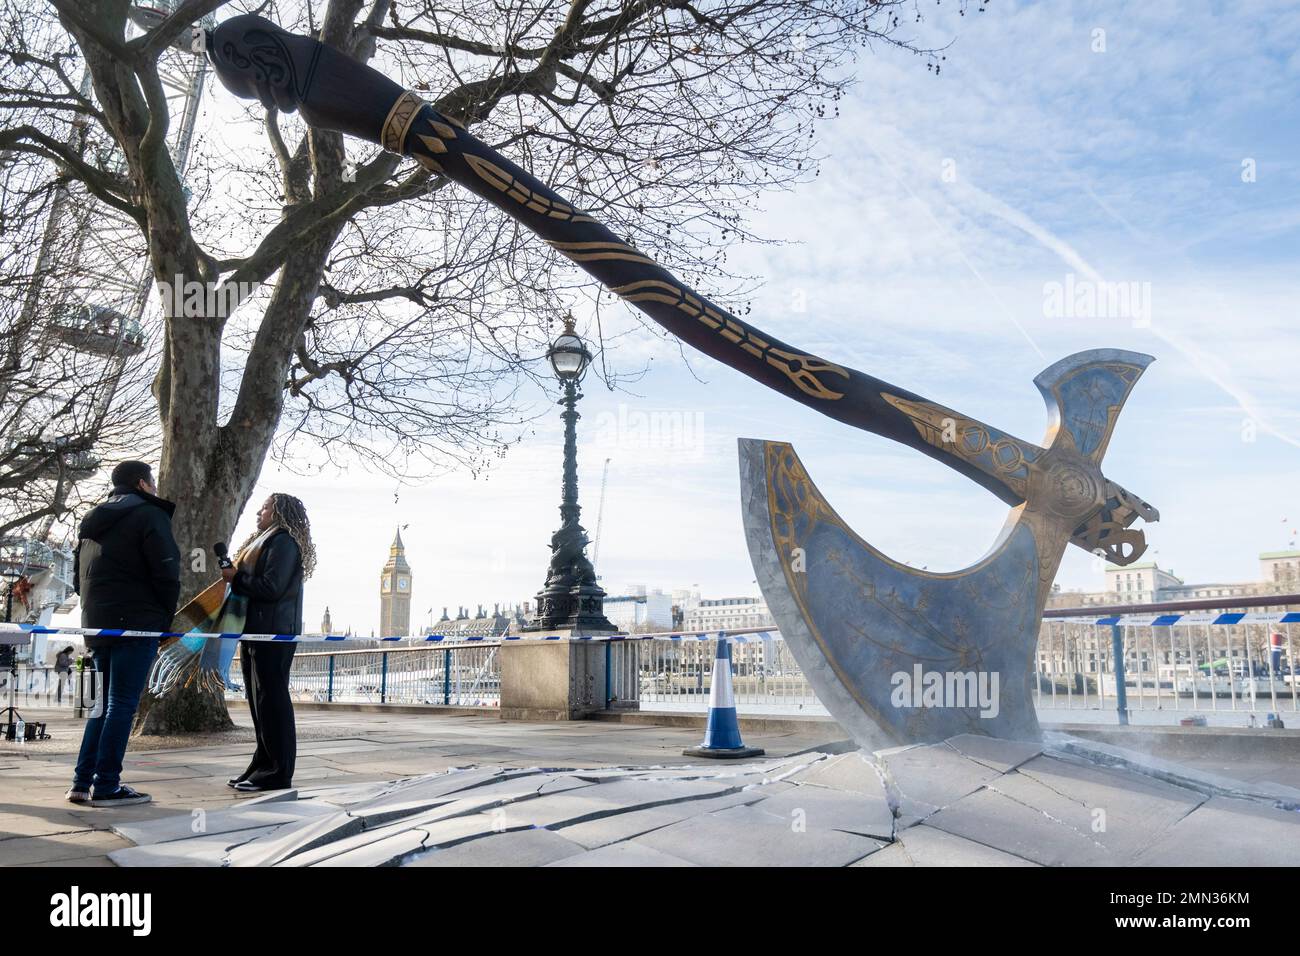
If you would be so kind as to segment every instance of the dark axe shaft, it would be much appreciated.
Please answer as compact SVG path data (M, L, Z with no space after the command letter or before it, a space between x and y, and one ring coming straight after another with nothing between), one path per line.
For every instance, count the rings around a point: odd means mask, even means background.
M223 84L235 94L287 112L298 110L309 125L354 136L416 159L425 167L474 192L525 225L607 287L694 348L785 395L839 421L903 443L961 472L1013 506L1024 502L1023 487L1008 482L1003 472L956 454L918 428L915 406L924 406L940 428L948 410L909 391L798 349L748 324L694 290L524 170L473 136L459 121L443 115L377 71L312 38L289 33L257 15L241 15L225 21L206 37L208 51ZM983 430L982 438L1032 462L1044 449L952 412L952 423Z

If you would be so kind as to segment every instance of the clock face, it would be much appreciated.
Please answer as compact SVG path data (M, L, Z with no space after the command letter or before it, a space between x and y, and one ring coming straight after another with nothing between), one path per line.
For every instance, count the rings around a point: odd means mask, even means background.
M391 580L389 577L385 576L382 580L381 588L383 593L389 593L391 590Z
M409 585L409 579L403 577L397 578L397 583L398 589L404 591L408 589Z

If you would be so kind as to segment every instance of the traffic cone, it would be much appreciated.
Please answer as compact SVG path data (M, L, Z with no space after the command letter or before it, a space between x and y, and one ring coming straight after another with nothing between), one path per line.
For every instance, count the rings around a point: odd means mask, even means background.
M705 738L701 745L683 751L683 755L724 759L732 759L762 756L764 749L746 747L741 738L735 706L732 684L730 642L727 638L719 636L710 694L710 703Z

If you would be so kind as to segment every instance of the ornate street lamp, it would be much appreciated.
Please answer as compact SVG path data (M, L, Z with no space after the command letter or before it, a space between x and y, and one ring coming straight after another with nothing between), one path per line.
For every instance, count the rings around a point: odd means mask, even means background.
M528 631L567 631L574 634L613 632L618 630L603 615L604 591L598 586L593 565L584 554L588 539L579 521L580 509L577 490L576 425L578 418L576 403L581 396L577 388L591 360L591 356L581 338L575 333L573 316L565 315L565 331L551 345L546 355L564 389L564 396L559 402L564 408L565 435L561 517L561 528L551 537L552 556L544 589L537 596L537 613L533 622L524 628Z

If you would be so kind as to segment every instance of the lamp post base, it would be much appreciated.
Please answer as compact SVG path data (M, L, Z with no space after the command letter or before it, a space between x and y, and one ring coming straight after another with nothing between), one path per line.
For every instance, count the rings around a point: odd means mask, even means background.
M580 585L571 590L555 591L547 590L537 595L538 609L536 619L524 627L525 632L571 633L575 636L582 635L617 633L619 629L603 615L604 592L598 586Z

